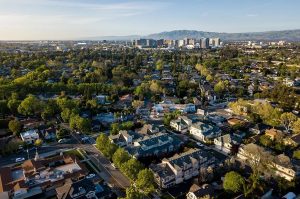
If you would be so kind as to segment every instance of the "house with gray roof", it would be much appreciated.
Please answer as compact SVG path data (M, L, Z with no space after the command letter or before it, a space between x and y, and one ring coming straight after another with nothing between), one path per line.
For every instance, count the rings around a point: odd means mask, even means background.
M128 146L133 144L134 140L136 140L142 137L141 135L133 131L129 130L130 131L122 130L116 135L110 135L109 138L111 142L121 147Z
M214 143L216 148L228 154L231 152L232 152L235 148L237 152L237 149L238 145L242 142L242 138L241 140L240 138L230 134L225 134L225 135L218 137L214 139Z
M191 149L181 154L177 154L167 159L168 158L163 159L161 163L156 165L151 165L150 168L153 172L157 183L161 188L168 188L181 183L185 180L187 180L199 175L199 171L201 167L207 167L214 164L215 158L206 152L200 149Z
M206 143L207 141L215 138L221 135L221 130L216 126L209 124L201 122L197 122L191 126L189 131L192 136L196 139L198 140Z
M155 156L160 156L163 154L174 152L178 150L183 144L183 143L177 136L170 134L159 132L159 133L151 135L147 135L138 139L134 141L132 145L130 146L125 147L129 154L136 158L148 157Z

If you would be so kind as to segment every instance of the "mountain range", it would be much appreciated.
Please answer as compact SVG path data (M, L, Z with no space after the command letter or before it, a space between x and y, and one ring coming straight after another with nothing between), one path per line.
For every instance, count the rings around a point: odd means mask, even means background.
M266 41L277 40L296 41L300 41L300 28L295 30L270 31L262 32L258 32L236 33L231 33L211 32L192 30L179 30L169 31L158 33L147 35L139 35L117 36L108 36L92 37L84 38L84 40L130 40L142 38L161 39L172 39L176 40L186 38L186 37L191 38L199 39L203 37L212 38L216 37L220 38L224 41L240 41L247 40Z

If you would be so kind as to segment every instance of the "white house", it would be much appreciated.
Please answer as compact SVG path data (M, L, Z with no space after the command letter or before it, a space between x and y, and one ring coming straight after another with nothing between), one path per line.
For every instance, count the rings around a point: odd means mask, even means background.
M190 134L196 139L203 142L207 142L207 140L212 139L221 135L221 131L218 127L208 124L202 122L198 122L194 124L190 127Z
M38 139L39 139L39 135L37 131L38 130L31 130L24 132L20 134L22 140L28 144L32 144L33 143Z
M226 134L226 135L221 136L214 139L214 143L216 148L226 153L230 153L232 151L233 147L237 146L241 143L241 139L237 137L230 134Z

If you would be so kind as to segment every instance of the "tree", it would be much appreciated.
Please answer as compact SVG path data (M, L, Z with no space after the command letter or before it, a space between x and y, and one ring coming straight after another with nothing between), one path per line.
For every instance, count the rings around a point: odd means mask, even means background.
M38 147L42 145L43 141L44 140L38 139L37 139L34 144L34 145Z
M162 88L159 83L159 82L152 80L150 86L150 90L155 94L157 94L162 92Z
M243 99L239 99L235 102L230 102L228 105L232 110L234 114L239 115L243 115L249 112L250 108L249 101Z
M115 165L120 168L123 164L127 162L130 158L127 152L122 148L118 148L114 154L113 153L112 159Z
M79 117L77 121L78 122L77 125L77 129L82 132L86 133L90 132L91 128L91 120L86 118Z
M158 60L156 63L156 69L158 70L162 70L164 65L164 62L162 60Z
M20 122L18 120L14 119L15 120L11 120L8 125L10 131L13 132L14 135L19 135L20 132L22 128L22 126Z
M265 103L255 103L253 108L256 113L259 114L260 118L262 119L264 123L270 125L274 127L280 125L280 118L281 112L279 109L275 108L273 108L271 104L267 102L263 102Z
M300 150L297 150L293 152L293 158L300 160Z
M20 104L18 108L18 112L21 114L28 116L29 115L35 115L39 112L41 112L42 108L42 104L35 96L31 95L28 96L28 97L23 100Z
M21 102L18 98L18 94L16 93L12 93L11 97L8 102L7 105L11 112L13 114L17 113L18 109L18 105L19 106Z
M297 121L294 122L292 128L294 133L300 133L300 118L298 118Z
M211 82L213 81L213 76L209 74L209 75L206 76L206 81Z
M215 83L214 90L215 92L220 95L225 91L226 87L226 86L224 81L219 81L216 85Z
M273 143L273 141L266 135L262 135L259 139L259 141L263 146L270 147Z
M138 192L140 191L133 186L130 186L130 187L126 189L126 197L124 198L120 198L123 199L143 199L144 197L144 195L140 192Z
M108 137L103 133L101 134L99 134L101 135L97 137L96 144L97 148L103 153L103 155L111 159L113 155L117 149L117 146L115 144L111 143Z
M62 118L64 122L68 122L70 118L71 112L72 111L68 108L64 108L62 112L61 113L61 118Z
M54 108L53 110L52 106L49 106L47 105L44 110L41 114L41 116L43 120L47 120L55 115Z
M281 114L280 118L281 124L285 127L286 131L288 131L289 132L293 125L293 123L297 121L297 116L290 112L286 113Z
M142 169L138 174L138 176L136 182L136 186L139 190L143 190L143 192L147 195L151 193L155 190L154 183L155 185L154 177L153 173L148 169Z
M121 166L121 169L124 174L131 180L133 181L137 179L138 174L143 168L143 167L139 161L133 158L130 159Z
M119 123L112 123L111 126L110 134L113 135L119 134L117 133L120 131L120 127Z
M58 140L63 138L69 135L69 131L67 129L63 128L62 128L58 130L57 129L56 136L56 137Z
M243 186L245 182L244 178L238 173L234 171L233 171L226 173L223 184L225 191L235 193L241 192L243 188Z
M132 106L136 109L141 107L144 103L144 102L139 100L135 100L132 102Z
M96 141L96 145L99 150L102 151L109 142L110 144L110 141L108 137L103 133L102 133L97 137Z

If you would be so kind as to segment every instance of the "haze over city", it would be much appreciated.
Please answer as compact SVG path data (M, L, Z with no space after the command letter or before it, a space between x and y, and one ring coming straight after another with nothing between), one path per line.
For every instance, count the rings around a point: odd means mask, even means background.
M78 0L74 1L68 0L26 0L22 1L18 0L0 0L0 26L1 30L0 35L0 40L25 40L48 39L78 39L95 36L136 35L145 35L165 31L177 30L181 29L188 30L195 30L215 32L254 32L276 30L300 29L299 23L300 13L298 9L300 6L300 1L290 0L246 0L242 1L238 0L191 0L187 1L173 0L154 1L146 0L139 1L125 0Z

